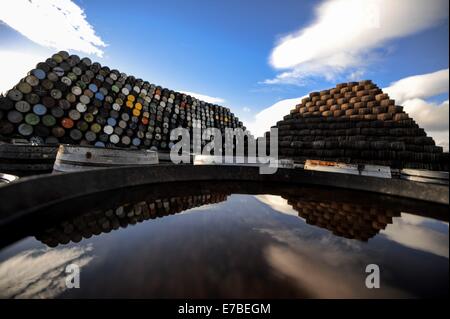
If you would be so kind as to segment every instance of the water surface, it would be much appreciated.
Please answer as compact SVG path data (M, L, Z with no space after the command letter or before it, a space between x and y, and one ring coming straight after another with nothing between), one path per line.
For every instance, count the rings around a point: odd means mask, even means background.
M4 298L258 298L399 298L448 296L449 246L447 207L358 192L319 188L303 188L291 185L270 186L250 183L197 184L196 183L157 185L98 194L58 205L36 212L2 231L2 248L0 252L0 296ZM65 283L65 266L76 263L81 269L79 289L67 289ZM381 274L381 288L369 290L365 284L367 264L378 264Z

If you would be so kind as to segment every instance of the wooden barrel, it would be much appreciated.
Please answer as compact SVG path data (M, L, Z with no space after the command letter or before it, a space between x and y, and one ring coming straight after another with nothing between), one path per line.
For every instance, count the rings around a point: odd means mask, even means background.
M213 127L223 130L227 128L245 128L242 123L228 108L202 101L185 93L167 89L91 61L89 58L83 58L61 51L40 63L3 96L0 96L0 138L10 139L20 137L38 144L61 144L88 145L127 148L153 149L170 151L170 130L179 127L194 129L196 119L202 128Z
M28 144L16 144L2 143L0 146L0 171L20 176L37 174L48 173L52 171L57 151L57 146L36 145Z
M158 164L158 152L147 150L138 150L114 148L101 148L89 146L60 145L53 168L53 172L69 172L117 166L142 165L149 165Z

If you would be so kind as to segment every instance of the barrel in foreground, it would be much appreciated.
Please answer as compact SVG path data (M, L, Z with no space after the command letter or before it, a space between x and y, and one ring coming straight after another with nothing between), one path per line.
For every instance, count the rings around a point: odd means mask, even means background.
M154 151L146 150L112 149L108 149L85 146L61 145L60 144L53 169L54 172L69 172L96 169L104 167L133 166L131 165L151 165L158 164L158 153Z

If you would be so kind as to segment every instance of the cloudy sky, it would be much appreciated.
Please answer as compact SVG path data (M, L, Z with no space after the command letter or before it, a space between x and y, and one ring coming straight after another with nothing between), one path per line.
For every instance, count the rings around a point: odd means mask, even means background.
M449 25L447 0L336 0L314 1L282 0L278 1L238 0L219 1L197 0L136 1L76 0L1 0L0 8L0 91L5 91L17 82L34 65L58 50L64 49L81 56L88 56L101 63L163 86L197 95L201 98L230 107L254 133L261 134L283 116L305 95L312 91L333 87L336 83L354 80L371 79L395 98L438 143L448 148Z

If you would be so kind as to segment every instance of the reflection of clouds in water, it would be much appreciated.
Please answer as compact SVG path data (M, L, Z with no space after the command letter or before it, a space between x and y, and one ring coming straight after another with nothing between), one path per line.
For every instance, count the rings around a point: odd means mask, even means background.
M292 206L288 204L288 201L280 196L270 195L258 195L254 197L264 204L270 207L274 210L290 215L298 216L298 212L292 208Z
M221 208L216 204L218 203L213 203L215 204L207 204L197 207L191 208L187 210L181 212L182 214L186 214L199 211L205 211L219 209Z
M269 245L265 250L265 256L269 264L278 272L293 279L300 289L309 292L311 298L375 298L386 297L403 298L409 296L404 292L383 284L382 289L366 289L365 284L366 273L365 268L368 260L364 254L356 255L348 250L341 250L340 241L329 241L328 246L319 241L301 238L296 232L288 229L261 229L259 230L271 236L284 245Z
M65 268L68 264L73 263L77 264L80 268L88 264L94 258L90 253L93 249L92 244L84 247L77 247L57 249L44 248L24 251L5 261L0 264L0 298L52 298L57 296L65 290Z
M382 289L366 289L365 284L365 267L369 259L364 249L366 244L363 242L336 237L315 227L287 227L281 223L275 222L275 224L257 230L270 236L281 244L271 244L265 248L265 256L269 264L280 274L293 279L300 289L309 293L311 298L367 298L396 297L401 298L408 297L407 293L383 284ZM278 196L255 196L260 202L281 213L298 216L297 211L292 208L284 198Z
M423 217L402 213L402 218L394 218L394 223L388 226L386 230L382 231L381 234L385 235L388 239L404 246L449 258L449 251L448 247L449 243L449 237L448 233L443 233L431 228L429 223L433 223L443 225L448 225L447 223L431 220Z

